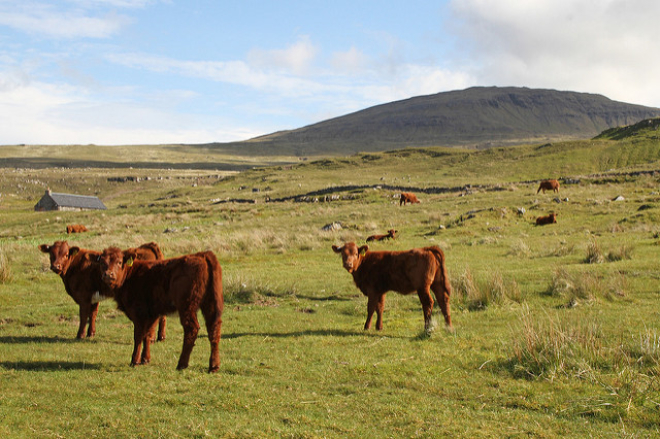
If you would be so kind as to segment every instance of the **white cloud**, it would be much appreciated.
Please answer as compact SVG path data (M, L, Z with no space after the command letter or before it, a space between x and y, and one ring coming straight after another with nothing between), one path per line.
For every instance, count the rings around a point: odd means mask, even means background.
M87 90L70 86L56 85L33 81L24 73L17 71L10 74L0 72L0 118L3 122L3 129L0 138L0 144L118 144L197 143L243 140L264 133L256 130L231 124L216 117L180 114L173 110L174 102L195 97L194 93L184 90L174 90L150 103L139 103L129 100L104 100L96 96L89 96ZM123 96L130 90L118 90L112 95Z
M132 54L116 54L108 55L107 59L114 63L137 69L143 69L160 73L171 73L179 75L244 86L260 90L292 97L301 96L307 96L324 89L323 85L312 80L288 74L275 70L260 70L243 61L189 61L134 53Z
M353 46L348 50L344 52L337 52L333 54L330 60L330 64L336 72L334 73L343 74L356 74L363 73L366 69L370 62L370 59L360 50Z
M28 34L36 34L58 39L89 38L107 38L115 34L131 21L128 17L113 13L106 14L101 17L96 17L81 9L61 10L53 6L43 3L21 2L2 2L0 6L0 24Z
M165 1L155 0L68 0L72 3L76 3L80 7L86 8L104 6L132 9L138 8L142 8L161 2L170 3L166 0Z
M278 70L292 73L296 75L304 75L308 74L311 66L318 52L318 50L312 43L308 36L302 36L293 44L285 49L268 50L258 49L254 49L250 51L247 57L248 63L256 68L270 70Z
M482 84L509 85L521 85L600 93L614 99L660 107L660 90L653 83L660 74L660 60L652 54L652 49L660 38L660 28L657 24L657 18L660 14L660 2L653 0L614 0L592 1L570 0L503 0L495 2L484 0L454 0L451 5L460 23L456 29L467 44L468 56L475 60L477 78Z

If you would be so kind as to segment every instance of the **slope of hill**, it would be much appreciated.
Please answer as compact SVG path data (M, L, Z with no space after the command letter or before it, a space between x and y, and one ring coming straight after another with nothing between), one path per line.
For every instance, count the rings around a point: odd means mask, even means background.
M280 132L238 143L216 144L216 148L232 150L242 154L280 154L297 156L342 155L358 152L372 152L414 147L437 146L453 146L480 148L591 137L609 128L633 124L643 119L660 116L660 109L613 101L601 95L561 91L510 87L475 87L468 89L412 98L377 106L294 130Z

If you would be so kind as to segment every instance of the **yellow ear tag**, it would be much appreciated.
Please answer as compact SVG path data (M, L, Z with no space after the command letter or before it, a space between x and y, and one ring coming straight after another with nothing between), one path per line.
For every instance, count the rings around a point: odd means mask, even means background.
M360 256L364 256L365 255L367 250L365 249L361 249L359 253Z
M129 260L127 260L126 265L126 266L131 267L133 264L133 258L129 258Z

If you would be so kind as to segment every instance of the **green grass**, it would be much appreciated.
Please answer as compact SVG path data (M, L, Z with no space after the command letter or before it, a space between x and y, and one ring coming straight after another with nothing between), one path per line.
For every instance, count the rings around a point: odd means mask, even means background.
M615 172L660 169L653 142L613 141L603 140L471 153L429 149L356 156L221 175L208 171L132 170L156 177L139 183L110 183L108 175L127 175L123 169L92 170L78 169L6 170L0 183L0 271L11 275L0 283L0 434L4 437L178 437L351 437L656 436L660 419L660 324L658 320L659 179L652 175L619 175ZM219 374L206 374L209 346L202 328L188 371L175 371L183 332L175 316L169 318L168 339L152 347L152 364L131 369L132 325L110 300L101 304L95 340L75 340L78 310L36 246L65 238L82 247L130 246L154 240L168 257L208 249L217 253L223 269L226 302ZM329 247L350 240L359 241L392 228L399 230L397 240L371 244L372 249L404 249L436 244L444 249L454 292L451 302L455 332L445 331L436 310L437 328L430 336L424 333L421 306L416 296L387 295L383 332L363 331L367 303ZM102 212L32 212L46 185L59 192L82 192L91 188L110 208ZM470 192L419 193L422 204L400 207L389 185L408 187L453 187L471 184ZM264 197L287 197L347 185L356 186L335 193L344 198L326 203L264 202ZM559 204L553 194L535 194L539 177L580 176L580 183L562 185ZM554 210L559 224L536 227L533 219ZM90 233L67 236L63 227L72 222L86 224ZM333 221L342 222L342 231L324 232L321 227ZM603 259L589 264L595 242ZM253 198L254 204L218 201ZM625 201L610 201L621 194Z

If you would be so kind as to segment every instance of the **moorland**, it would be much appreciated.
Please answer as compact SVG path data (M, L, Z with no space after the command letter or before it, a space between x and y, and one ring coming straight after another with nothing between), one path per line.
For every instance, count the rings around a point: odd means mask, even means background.
M412 148L303 161L274 158L257 164L245 157L232 157L241 169L225 168L213 153L164 148L127 165L126 155L106 146L59 156L33 145L29 155L42 157L40 166L12 165L2 169L0 186L0 434L5 437L429 437L593 436L656 437L660 423L660 341L658 253L660 249L660 122L655 119L630 128L614 129L590 139L475 150L436 147ZM175 371L182 342L181 325L170 316L167 339L152 346L152 364L131 368L132 324L109 300L101 303L95 338L76 340L77 309L37 245L63 239L92 250L157 241L167 257L205 250L214 250L222 266L225 298L220 372L207 375L208 345L203 327L187 371ZM454 331L446 331L436 308L436 331L425 333L418 296L387 295L383 331L363 331L367 303L330 247L348 241L363 242L368 235L398 229L398 239L369 244L373 250L397 250L438 244L444 251L453 289L451 302ZM34 212L33 207L48 186L55 192L98 195L108 207L106 211ZM560 193L537 193L539 179L560 178ZM397 195L403 190L415 192L422 203L399 207ZM536 216L557 212L558 224L534 226ZM71 223L85 224L90 232L66 236L65 227ZM155 164L185 162L205 164L178 168ZM5 149L1 158L16 157L16 152ZM94 167L95 157L105 165Z

